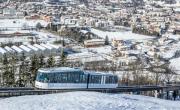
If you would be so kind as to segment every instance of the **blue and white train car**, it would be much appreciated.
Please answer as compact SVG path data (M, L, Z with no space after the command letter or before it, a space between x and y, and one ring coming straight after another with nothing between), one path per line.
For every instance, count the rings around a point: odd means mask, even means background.
M35 83L35 87L37 88L44 89L68 89L91 88L116 88L118 85L118 77L115 75L111 74L107 74L90 72L85 72L79 69L73 68L63 67L59 67L61 68L49 68L39 69L37 75Z

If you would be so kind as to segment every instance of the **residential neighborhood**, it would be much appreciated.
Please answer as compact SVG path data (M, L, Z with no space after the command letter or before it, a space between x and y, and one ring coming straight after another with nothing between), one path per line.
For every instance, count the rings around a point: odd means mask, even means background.
M158 97L162 99L168 99L173 98L173 93L177 93L179 97L174 99L180 100L180 88L178 90L174 89L168 90L169 86L175 87L180 87L180 4L180 0L0 0L0 83L0 87L5 88L7 87L34 88L48 89L38 85L37 81L42 81L41 76L46 69L40 69L43 68L61 68L47 71L75 71L87 73L89 75L81 76L82 74L78 77L88 77L84 79L78 79L84 81L84 80L91 81L89 78L97 72L102 75L101 84L106 81L104 74L112 76L108 81L113 83L117 82L117 87L117 88L126 87L138 87L145 86L162 87L163 90L157 90L149 92L142 92L139 94L149 96ZM106 86L103 88L113 88L115 85ZM98 81L98 74L93 80ZM47 77L46 82L51 81ZM163 92L164 88L169 92ZM77 83L76 79L73 83ZM140 91L136 91L135 95ZM87 85L87 88L92 86ZM63 76L61 76L63 81ZM157 109L161 110L162 108ZM155 109L147 109L151 110Z

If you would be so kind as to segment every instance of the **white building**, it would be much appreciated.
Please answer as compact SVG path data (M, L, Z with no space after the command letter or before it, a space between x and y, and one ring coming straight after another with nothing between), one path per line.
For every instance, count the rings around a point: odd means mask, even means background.
M7 52L8 53L10 54L15 52L13 49L7 46L4 47L4 48Z
M50 53L50 50L40 45L36 44L32 45L40 50L40 53L45 54L46 54L46 55Z
M2 58L5 53L6 55L6 50L0 47L0 55Z
M18 47L16 46L12 46L11 48L16 51L14 52L18 54L16 55L21 55L24 51Z
M32 55L33 54L33 50L23 45L20 45L22 46L18 46L23 50L24 50L24 54L27 56Z

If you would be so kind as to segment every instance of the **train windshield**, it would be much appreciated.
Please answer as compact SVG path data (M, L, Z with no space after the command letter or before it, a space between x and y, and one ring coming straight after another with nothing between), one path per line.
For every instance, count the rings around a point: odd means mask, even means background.
M48 82L49 80L48 76L47 75L47 74L39 72L37 74L36 80L40 82Z

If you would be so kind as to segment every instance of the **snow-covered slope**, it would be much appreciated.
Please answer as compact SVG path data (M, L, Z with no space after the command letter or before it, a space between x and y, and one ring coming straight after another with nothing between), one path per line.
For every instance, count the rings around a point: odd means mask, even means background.
M25 96L9 98L0 100L0 109L3 110L180 110L180 102L176 102L158 99L150 97L142 96L129 95L125 94L108 94L92 92L70 92L68 93L64 93L47 95L35 96Z
M105 38L107 35L110 40L114 39L129 40L139 40L137 41L144 40L150 40L154 38L155 38L155 37L143 35L132 33L131 31L117 32L113 32L103 31L96 29L92 28L91 31L91 32L100 37L105 39Z

